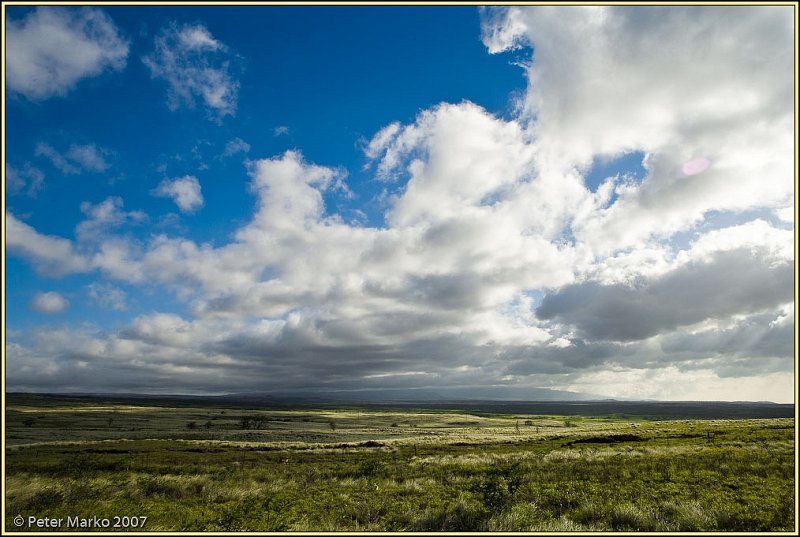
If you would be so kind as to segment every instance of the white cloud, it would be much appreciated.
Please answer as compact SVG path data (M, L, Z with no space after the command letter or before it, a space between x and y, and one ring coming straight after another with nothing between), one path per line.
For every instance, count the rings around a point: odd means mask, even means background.
M288 135L290 131L288 127L286 126L278 126L273 129L273 136L277 137L283 135Z
M381 156L377 170L380 177L397 172L409 175L404 194L396 198L388 217L396 225L410 225L418 221L433 221L450 219L468 208L474 211L490 211L493 205L502 204L518 194L515 189L526 188L525 183L532 179L531 170L534 154L530 145L526 143L525 134L517 123L498 120L470 102L457 105L443 105L420 114L415 123L401 129L394 124L381 130L370 143L366 151L368 157Z
M126 303L127 294L122 290L109 284L104 284L95 282L90 284L86 287L87 295L94 304L100 307L117 311L125 311L129 308Z
M147 215L141 211L126 212L122 210L123 200L118 197L109 197L101 203L95 204L88 202L82 202L80 208L86 218L77 225L75 231L76 237L81 241L95 241L111 232L115 228L127 223L141 223L147 219Z
M795 210L794 206L787 206L789 207L778 208L774 210L775 215L782 221L788 223L793 224L795 220Z
M89 266L88 260L76 252L71 241L63 238L40 234L34 228L19 220L11 212L6 212L6 246L10 252L14 252L30 259L41 273L55 275L86 271Z
M159 314L138 317L133 321L130 330L124 335L131 339L138 339L151 343L180 348L189 346L194 341L198 341L197 326L186 321L176 314Z
M246 142L240 138L237 137L227 142L224 149L222 156L225 157L231 156L241 152L241 153L245 153L249 152L251 146Z
M157 188L152 191L153 195L172 198L182 212L187 213L191 213L196 211L203 206L204 202L199 182L196 177L187 175L176 179L164 179Z
M794 260L793 231L774 227L763 220L757 219L748 222L723 228L713 229L701 235L692 243L690 250L679 252L678 261L693 259L709 260L715 253L722 251L731 251L737 249L748 249L772 265L783 263Z
M213 51L225 48L222 44L213 38L210 34L207 29L201 26L186 26L178 33L177 37L181 48L188 50L206 50Z
M213 37L207 29L200 25L186 25L179 27L173 24L162 31L155 39L155 49L153 54L142 59L150 70L152 77L165 80L168 86L168 105L171 110L175 110L184 105L191 107L195 106L195 99L200 98L212 118L219 120L228 115L234 115L236 110L239 82L233 77L231 62L237 58L232 57L227 47Z
M60 294L56 292L40 292L36 294L31 302L31 308L41 313L50 314L56 314L65 310L69 305L68 301Z
M262 204L256 217L262 224L274 227L315 222L321 218L324 208L321 192L335 183L340 175L337 171L325 167L305 164L301 154L295 151L287 151L282 157L251 162L252 189L258 193Z
M111 165L105 160L111 151L92 144L81 145L75 144L71 144L67 151L63 154L58 151L50 145L46 143L39 143L36 147L35 152L36 156L43 156L49 160L53 165L63 173L69 175L79 174L85 170L96 173L100 173L106 171Z
M718 121L733 114L734 121L746 121L755 114L773 121L787 116L786 101L792 96L791 79L784 74L791 65L792 16L789 7L746 7L741 10L682 6L615 7L609 6L568 9L557 7L513 7L496 11L484 21L484 41L491 52L500 52L514 45L532 45L537 48L528 70L529 86L525 105L547 150L561 153L571 161L586 162L595 155L613 155L625 150L657 150L669 145L678 136L699 141L710 127L716 135L726 127ZM711 156L711 147L695 156Z
M10 90L19 93L32 100L41 100L56 96L64 96L76 86L81 79L96 76L107 70L120 70L125 67L129 46L109 16L100 10L89 8L74 8L38 7L22 20L8 20L6 28L6 80Z
M137 261L137 256L141 255L141 248L138 244L127 239L112 237L107 237L100 241L91 259L91 269L99 269L111 277L120 280L133 283L143 283L147 281L146 276Z
M6 189L9 194L17 194L23 192L31 197L35 197L44 185L44 173L30 164L26 162L22 169L16 168L6 163L6 172L5 177Z
M484 22L484 41L492 53L530 44L536 49L527 71L529 80L523 112L536 142L539 168L561 174L572 168L584 169L597 157L611 157L635 150L647 153L647 175L642 184L617 188L619 200L607 210L577 218L572 227L576 237L601 255L641 244L651 237L663 238L699 223L708 211L740 211L762 207L786 206L792 199L793 158L792 83L792 20L789 8L752 6L734 10L707 6L607 7L513 7L489 12ZM680 171L686 163L702 158L710 164L704 172L688 176Z
M673 365L659 369L606 370L589 373L574 382L558 383L552 387L559 389L579 392L602 387L602 395L609 397L682 401L772 401L788 403L794 401L793 385L794 379L792 372L779 372L734 378L721 378L711 369L692 371L689 375Z
M397 138L402 125L398 122L394 122L384 127L377 133L373 137L367 145L364 151L369 160L375 160L386 153L390 144ZM396 161L393 159L384 165L384 171L380 175L385 176L388 168L392 168ZM384 161L386 158L384 155Z
M36 147L35 152L36 156L45 156L52 164L55 167L63 173L68 175L79 174L81 169L71 162L51 146L45 143L39 143Z
M109 168L109 164L105 160L104 155L107 151L99 148L92 144L86 145L80 145L72 144L66 153L66 157L78 164L84 169L96 172L103 172Z

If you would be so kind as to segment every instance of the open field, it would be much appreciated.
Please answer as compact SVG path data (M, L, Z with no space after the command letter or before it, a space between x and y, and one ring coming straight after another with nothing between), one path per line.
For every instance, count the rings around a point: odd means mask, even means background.
M95 400L50 400L18 396L7 398L6 530L42 528L15 527L13 520L16 515L61 518L63 531L68 517L147 516L143 530L341 530L455 530L542 531L597 530L700 531L789 531L794 529L794 422L793 418L653 421L631 417L575 416L420 409L333 408L269 409L118 403Z

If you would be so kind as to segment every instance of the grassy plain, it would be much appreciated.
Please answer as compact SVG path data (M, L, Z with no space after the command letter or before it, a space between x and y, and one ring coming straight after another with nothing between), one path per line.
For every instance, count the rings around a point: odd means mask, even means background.
M24 398L7 400L5 529L14 531L14 516L81 517L148 516L144 530L361 531L585 531L589 530L700 531L792 531L795 526L794 479L795 471L794 420L790 418L733 420L649 420L629 418L473 413L438 410L321 409L277 410L89 402L58 402Z

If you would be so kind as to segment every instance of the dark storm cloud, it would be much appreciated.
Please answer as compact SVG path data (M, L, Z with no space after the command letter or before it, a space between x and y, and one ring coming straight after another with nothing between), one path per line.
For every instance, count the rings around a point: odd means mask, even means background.
M740 355L762 357L778 356L789 357L793 355L793 326L791 322L775 323L775 314L761 314L752 316L730 328L691 334L678 332L667 335L661 341L661 349L668 354L678 356L682 355L699 356L720 355L733 356Z
M401 300L407 303L435 310L457 310L462 312L468 309L478 308L482 306L487 293L491 291L492 282L486 277L479 274L468 272L455 272L448 274L430 274L410 275L401 282L386 282L374 281L365 283L365 291L374 296Z
M606 342L588 343L581 340L574 340L566 347L533 346L510 348L505 351L504 356L508 362L508 373L521 375L542 374L558 374L597 366L618 358L631 351L620 344Z
M757 312L792 301L794 262L777 264L745 248L715 253L709 261L691 262L655 279L647 280L634 287L621 284L607 285L589 282L568 286L546 296L536 311L537 317L571 326L589 340L636 341L708 319L728 317L735 314Z

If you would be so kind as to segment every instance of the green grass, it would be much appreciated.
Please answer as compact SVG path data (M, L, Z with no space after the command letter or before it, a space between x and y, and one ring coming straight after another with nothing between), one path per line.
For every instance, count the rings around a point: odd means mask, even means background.
M275 411L188 407L179 408L77 404L68 406L12 405L7 410L6 530L15 530L12 520L16 515L64 518L68 516L148 516L145 530L359 531L791 531L794 527L794 419L648 421L601 418L518 415L478 415L431 411L321 410Z

